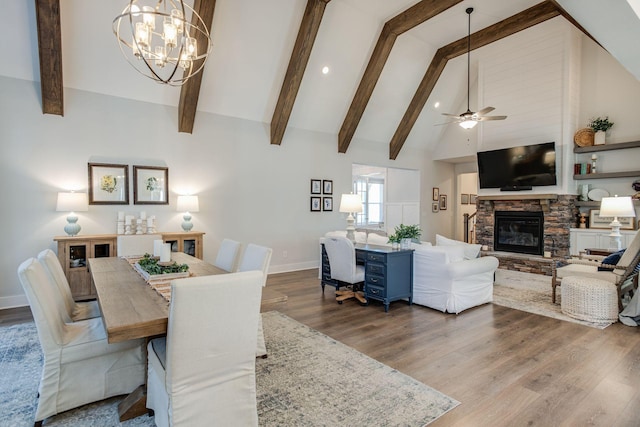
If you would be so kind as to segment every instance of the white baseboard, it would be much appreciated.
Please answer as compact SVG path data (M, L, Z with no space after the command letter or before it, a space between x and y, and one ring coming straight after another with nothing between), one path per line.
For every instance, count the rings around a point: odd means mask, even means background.
M308 261L306 262L297 263L291 264L286 264L271 266L269 269L269 274L289 272L317 268L319 268L318 261Z
M6 309L20 307L29 306L28 301L25 295L14 295L16 296L0 297L0 309Z

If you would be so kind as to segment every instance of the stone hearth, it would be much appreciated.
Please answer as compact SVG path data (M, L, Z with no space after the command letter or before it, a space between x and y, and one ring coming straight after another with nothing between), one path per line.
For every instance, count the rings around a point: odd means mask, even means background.
M576 207L577 195L538 195L528 194L521 195L482 196L478 198L475 230L477 243L487 246L492 255L499 257L500 261L500 268L550 275L552 271L552 261L539 256L518 254L506 252L494 252L494 211L518 211L543 212L544 224L544 241L543 250L551 253L552 258L563 258L569 256L570 236L570 227L577 227L578 208Z

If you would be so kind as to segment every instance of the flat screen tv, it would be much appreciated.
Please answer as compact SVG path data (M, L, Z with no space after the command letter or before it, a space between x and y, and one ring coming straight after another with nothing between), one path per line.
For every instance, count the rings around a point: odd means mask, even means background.
M480 188L499 188L503 191L510 191L530 189L534 186L549 186L556 185L556 164L555 141L533 145L486 151L477 153L478 169Z

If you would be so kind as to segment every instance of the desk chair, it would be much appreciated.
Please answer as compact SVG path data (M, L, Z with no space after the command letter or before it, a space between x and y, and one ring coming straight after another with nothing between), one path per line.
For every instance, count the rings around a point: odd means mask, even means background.
M49 282L49 277L44 268L34 257L22 262L18 269L18 276L27 297L33 315L44 357L44 363L38 391L39 395L35 417L35 426L42 425L42 421L51 416L83 405L119 395L128 394L145 382L144 344L142 340L133 340L117 343L108 343L104 326L101 317L68 323L64 321L66 313L63 302L56 302L56 285Z
M258 426L255 374L255 354L263 279L262 271L247 272L185 278L172 281L167 336L151 340L148 346L148 372L147 407L155 411L155 423L158 427L179 426Z
M229 272L234 271L237 256L241 245L239 242L229 239L225 238L221 243L215 262L213 264L218 267Z
M361 291L357 290L357 287L364 282L365 271L363 266L356 264L356 257L354 244L350 240L345 237L327 237L324 242L325 248L329 261L331 272L331 278L343 282L347 285L351 285L352 289L336 291L336 301L341 305L345 299L355 298L363 304L368 302Z
M100 310L97 301L75 302L72 295L69 284L62 267L57 257L51 249L45 249L38 254L38 260L44 267L51 281L56 284L58 290L63 300L65 311L70 321L75 321L98 317L100 317Z
M238 272L257 270L263 272L263 279L262 286L266 286L266 281L273 249L251 243L246 247L238 268ZM258 332L256 353L256 357L267 358L266 344L264 338L264 336L261 315L258 322Z

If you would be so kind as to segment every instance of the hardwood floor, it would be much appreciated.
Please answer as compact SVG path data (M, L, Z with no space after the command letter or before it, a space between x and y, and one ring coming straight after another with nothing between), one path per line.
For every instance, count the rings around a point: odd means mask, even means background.
M640 328L627 327L618 323L600 330L489 304L468 310L456 316L399 301L391 304L388 314L381 303L373 301L366 308L352 299L341 305L336 303L333 288L327 287L323 295L315 270L269 275L267 286L288 296L288 301L263 305L263 311L277 310L354 348L460 401L460 405L429 426L640 426ZM29 309L0 310L0 326L30 319Z

